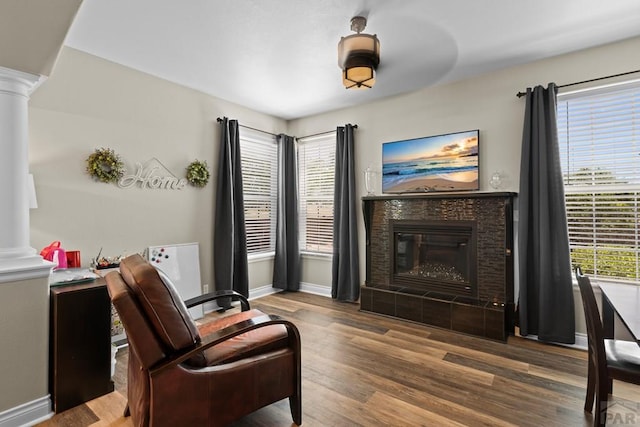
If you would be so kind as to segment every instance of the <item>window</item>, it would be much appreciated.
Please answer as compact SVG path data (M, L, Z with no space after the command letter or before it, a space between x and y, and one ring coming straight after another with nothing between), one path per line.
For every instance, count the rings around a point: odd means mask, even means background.
M640 281L640 261L639 256L640 234L640 84L634 83L559 95L558 100L558 127L560 151L565 189L570 246L573 266L581 266L584 272L602 279Z
M299 139L298 148L299 186L299 204L300 250L309 252L331 253L333 246L333 208L336 138L335 132L315 137Z
M247 251L249 255L253 254L273 252L275 247L277 180L277 146L275 137L265 133L254 131L240 127L240 143L245 219L247 238Z

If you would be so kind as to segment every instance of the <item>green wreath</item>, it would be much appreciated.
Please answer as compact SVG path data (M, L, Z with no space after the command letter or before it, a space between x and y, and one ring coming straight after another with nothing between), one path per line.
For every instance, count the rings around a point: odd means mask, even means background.
M93 179L106 183L110 183L117 182L124 174L124 164L119 156L113 149L105 148L99 148L86 159L86 171Z
M209 180L210 174L206 161L200 161L196 159L188 165L187 170L186 178L190 184L196 187L205 187Z

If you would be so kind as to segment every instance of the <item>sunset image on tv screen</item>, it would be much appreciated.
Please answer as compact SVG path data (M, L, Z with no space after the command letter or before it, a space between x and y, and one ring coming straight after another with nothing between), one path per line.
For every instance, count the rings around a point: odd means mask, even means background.
M397 193L443 191L463 191L479 189L478 176L478 162L479 130L462 132L384 143L382 157L382 188L384 193Z

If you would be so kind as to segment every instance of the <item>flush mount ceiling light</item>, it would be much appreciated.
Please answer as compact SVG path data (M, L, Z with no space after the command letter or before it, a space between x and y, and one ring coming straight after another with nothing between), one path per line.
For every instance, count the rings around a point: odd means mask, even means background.
M338 45L338 62L340 67L343 71L343 84L346 89L359 89L372 88L375 83L375 72L380 60L380 43L376 35L362 34L367 22L366 18L359 16L351 18L351 30L357 33L346 37L342 37Z

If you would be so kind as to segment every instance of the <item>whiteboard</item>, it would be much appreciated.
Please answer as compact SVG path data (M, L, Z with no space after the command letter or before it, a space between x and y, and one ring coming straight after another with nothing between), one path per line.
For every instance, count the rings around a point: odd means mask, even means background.
M147 259L153 266L167 275L176 288L181 298L184 300L201 295L201 280L199 262L199 248L198 243L187 243L183 244L176 244L156 246L151 246L147 248ZM203 318L203 307L201 305L189 309L191 316L195 319Z

